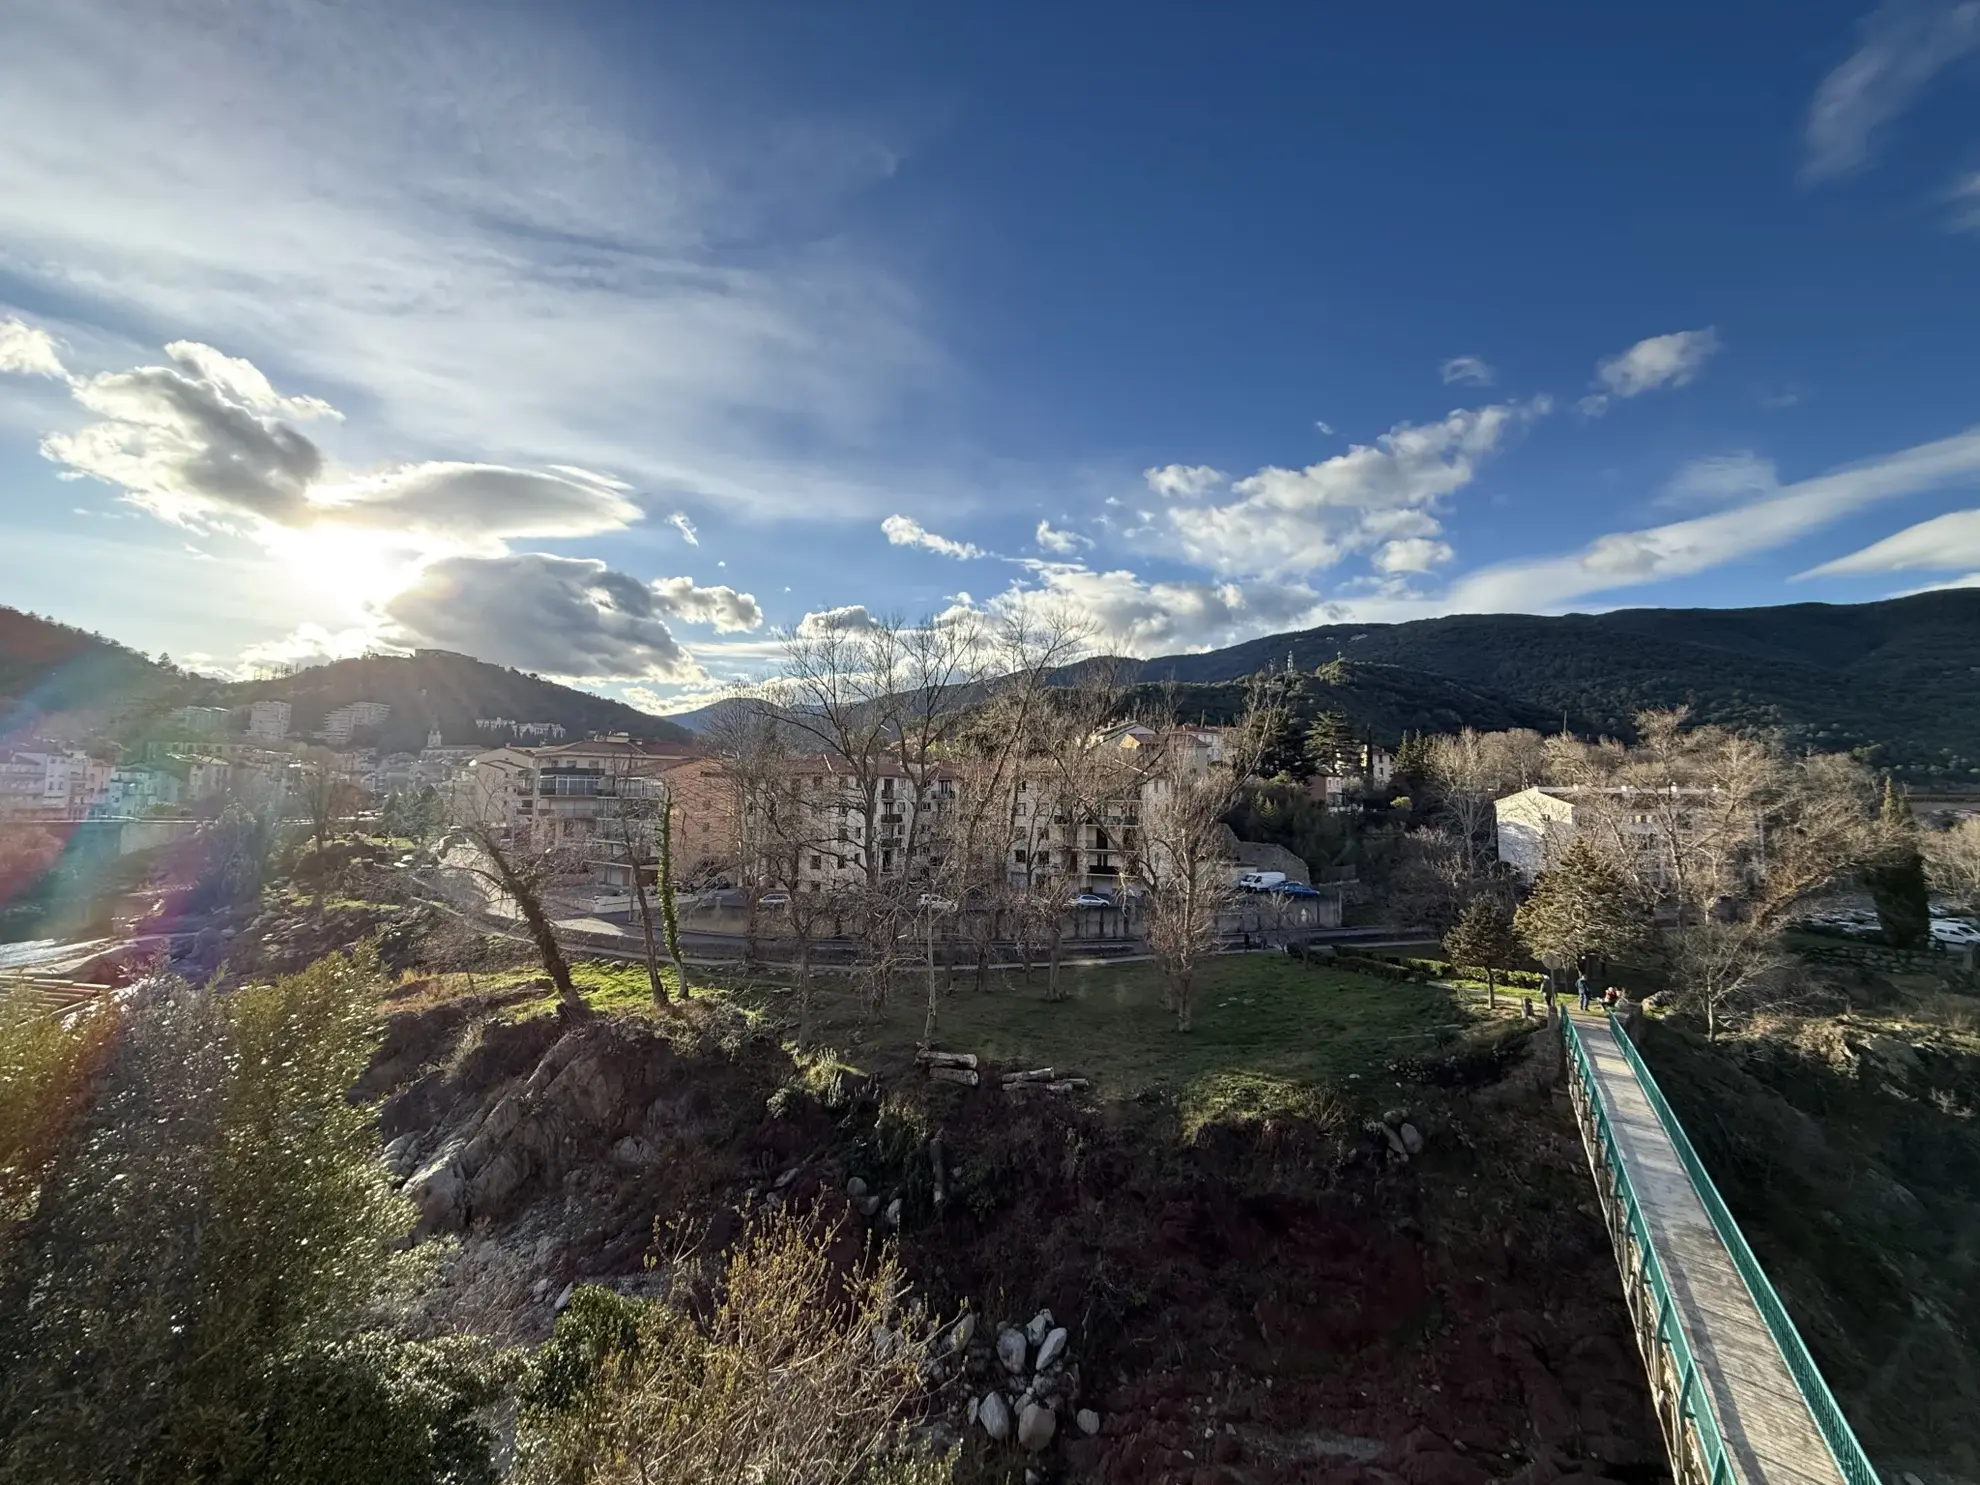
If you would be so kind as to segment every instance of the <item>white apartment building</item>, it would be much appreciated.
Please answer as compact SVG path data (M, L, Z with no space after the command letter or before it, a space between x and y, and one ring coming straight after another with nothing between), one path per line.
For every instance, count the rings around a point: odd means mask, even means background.
M266 699L253 702L249 708L248 737L261 742L278 743L286 739L291 722L292 710L290 703L281 700Z
M340 747L348 745L357 729L381 726L389 716L391 709L389 704L372 701L358 701L335 709L326 714L323 726L323 736L330 745Z
M1600 821L1618 831L1637 856L1637 870L1651 883L1661 883L1669 848L1663 832L1670 827L1682 831L1703 827L1688 807L1671 808L1672 801L1695 799L1701 804L1712 798L1712 791L1676 787L1666 790L1620 786L1599 787L1538 785L1494 801L1499 858L1530 883L1536 874L1549 868L1583 831Z

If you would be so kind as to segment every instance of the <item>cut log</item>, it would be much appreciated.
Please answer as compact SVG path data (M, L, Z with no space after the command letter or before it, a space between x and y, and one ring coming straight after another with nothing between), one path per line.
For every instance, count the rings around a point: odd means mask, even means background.
M979 1074L972 1069L942 1065L934 1065L927 1068L928 1075L931 1080L948 1082L969 1086L977 1086L979 1082Z
M924 1050L917 1053L917 1060L926 1065L973 1069L977 1068L979 1059L976 1054Z

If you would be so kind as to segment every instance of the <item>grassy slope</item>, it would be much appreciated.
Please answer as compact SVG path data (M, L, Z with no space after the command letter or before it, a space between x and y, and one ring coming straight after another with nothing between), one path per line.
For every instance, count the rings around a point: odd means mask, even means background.
M1769 1034L1711 1044L1667 1026L1652 1025L1645 1054L1873 1459L1890 1468L1953 1469L1980 1478L1980 1036L1974 1029L1977 1007L1960 1024L1927 1026L1915 1020L1852 1017L1785 1025Z

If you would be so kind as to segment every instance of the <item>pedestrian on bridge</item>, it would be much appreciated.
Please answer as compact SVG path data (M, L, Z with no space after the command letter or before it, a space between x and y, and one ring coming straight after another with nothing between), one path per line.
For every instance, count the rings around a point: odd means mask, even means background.
M1590 1010L1591 1000L1591 989L1586 973L1578 973L1575 983L1579 1009L1582 1013L1586 1013Z

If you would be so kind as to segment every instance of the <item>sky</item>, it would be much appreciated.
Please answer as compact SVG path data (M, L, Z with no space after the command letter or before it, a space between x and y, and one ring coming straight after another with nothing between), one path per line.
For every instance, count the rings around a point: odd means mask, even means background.
M710 3L70 0L11 16L0 79L0 598L220 674L373 648L441 647L588 685L652 710L683 709L775 665L782 634L885 617L1044 610L1077 616L1102 649L1152 656L1320 624L1487 612L1862 601L1980 578L1980 0L1587 6L1098 4Z

